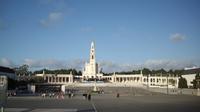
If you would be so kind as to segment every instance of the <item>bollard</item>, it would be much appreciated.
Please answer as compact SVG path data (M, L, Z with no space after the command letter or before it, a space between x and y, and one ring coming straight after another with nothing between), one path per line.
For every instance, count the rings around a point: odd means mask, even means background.
M1 110L1 112L4 112L4 107L2 105Z

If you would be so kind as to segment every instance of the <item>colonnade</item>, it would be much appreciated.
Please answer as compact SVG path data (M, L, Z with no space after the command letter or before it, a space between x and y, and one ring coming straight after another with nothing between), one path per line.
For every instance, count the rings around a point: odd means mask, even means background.
M45 78L46 83L53 83L60 84L69 83L73 83L73 76L71 74L67 74L63 75L62 74L56 75L49 74L45 74L44 80Z

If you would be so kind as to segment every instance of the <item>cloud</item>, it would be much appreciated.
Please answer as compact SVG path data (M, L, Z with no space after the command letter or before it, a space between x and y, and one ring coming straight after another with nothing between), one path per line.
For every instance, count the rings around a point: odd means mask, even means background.
M55 24L59 22L63 19L63 15L64 16L62 12L53 12L49 13L48 17L45 19L41 19L40 22L41 25L46 27L51 25L54 24Z
M108 73L115 72L126 71L130 71L134 69L134 67L137 67L131 64L123 63L116 63L109 61L102 61L100 62L99 63L100 70L102 67L103 71L104 72Z
M103 71L103 72L110 73L114 72L129 71L136 70L144 68L148 68L152 70L154 69L155 70L160 69L162 68L166 70L173 69L182 69L187 67L188 68L196 66L196 67L200 67L200 59L190 60L178 60L160 59L149 59L144 62L139 64L137 63L118 63L110 61L100 61L98 62L99 66L99 71L102 67ZM25 59L21 62L17 64L10 60L6 58L1 58L0 60L0 64L1 66L14 67L18 67L24 64L30 65L29 66L31 71L38 70L45 68L50 69L71 69L71 68L79 70L83 70L84 65L86 61L81 59L67 60L48 59L41 60L31 59Z
M64 61L52 59L39 60L29 59L24 59L23 62L23 64L25 64L29 65L30 68L35 69L40 69L44 68L53 69L59 69L67 67L66 66L66 62Z
M82 70L84 62L84 60L77 59L73 60L62 60L50 59L40 60L28 59L24 59L23 64L25 64L29 65L30 68L35 70L37 69L41 69L45 68L50 69L67 69L74 68L78 70Z
M109 73L113 72L128 71L136 70L144 68L148 68L152 70L157 70L162 68L166 70L175 69L182 69L186 67L193 67L195 66L200 67L200 60L175 60L159 59L149 59L151 60L146 60L144 63L140 64L134 63L136 64L120 63L116 63L109 61L103 61L99 63L100 67L103 68L103 72Z
M172 34L170 37L170 40L173 42L179 42L184 41L186 37L183 35L179 33L174 33L176 34Z
M0 61L0 65L3 66L10 67L14 67L15 65L12 61L6 58L2 58Z
M63 15L61 12L53 12L49 14L49 21L57 21L61 19Z
M145 61L145 64L144 62L143 67L149 68L152 69L156 69L154 70L164 68L165 70L174 69L182 69L186 67L190 67L197 66L193 60L172 60L163 59L159 60L149 60ZM199 64L198 65L199 67Z
M182 69L186 67L189 67L200 66L200 59L199 61L195 60L176 60L158 59L148 59L150 60L146 60L144 63L140 64L134 63L135 64L125 63L117 63L110 61L100 61L98 62L99 66L99 69L103 68L103 72L109 73L114 72L129 71L136 70L144 68L148 68L152 70L157 70L162 68L166 70L175 69ZM41 60L25 59L23 63L29 65L30 68L35 70L36 69L41 69L45 68L50 69L68 69L73 68L78 70L82 70L86 61L84 60L79 59L69 60L63 60L49 59Z

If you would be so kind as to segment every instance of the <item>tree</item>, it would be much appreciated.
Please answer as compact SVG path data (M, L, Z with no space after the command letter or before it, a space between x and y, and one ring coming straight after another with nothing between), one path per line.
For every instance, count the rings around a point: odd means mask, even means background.
M174 72L171 68L168 72L170 74L174 74Z
M30 81L28 82L31 83L44 83L46 81L42 78L44 77L32 77Z
M192 81L193 85L194 90L195 89L200 88L200 86L197 82L198 79L199 81L200 77L200 73L198 73L197 75L196 73L195 79Z
M25 75L23 76L28 75L29 75L30 72L28 71L29 67L29 66L25 64L17 68L15 68L16 74L20 76L21 75Z
M187 81L185 78L181 77L179 79L178 88L188 88Z
M152 73L151 70L147 69L149 68L144 68L142 71L144 75L148 75Z
M34 71L33 75L34 74L42 74L44 70L45 74L68 74L72 73L74 75L80 75L83 73L80 71L75 70L77 69L59 69L55 70L41 69L43 70Z
M183 69L181 70L174 70L174 74L177 76L181 76L183 74L184 70Z
M152 69L152 74L156 75L157 76L162 76L160 75L165 76L166 76L167 72L162 68L163 69L153 70Z
M17 81L8 77L8 90L14 90L16 87Z
M165 74L167 73L163 68L159 70L158 69L158 73Z

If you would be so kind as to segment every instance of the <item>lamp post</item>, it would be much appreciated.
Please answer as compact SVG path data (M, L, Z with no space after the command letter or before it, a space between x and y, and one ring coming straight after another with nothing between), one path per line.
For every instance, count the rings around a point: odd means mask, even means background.
M147 89L149 92L149 75L151 74L147 74Z
M3 76L5 75L1 76L0 77L0 112L4 112L4 107L6 106L7 100L7 91L8 81L7 76Z
M96 73L95 75L95 79L93 91L97 91L96 82Z
M168 76L169 74L167 72L167 96L169 94L169 90L168 85L169 85Z

